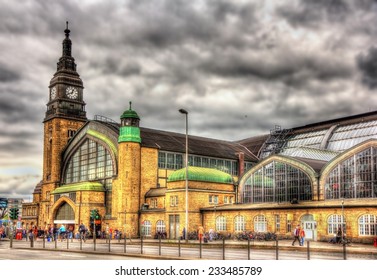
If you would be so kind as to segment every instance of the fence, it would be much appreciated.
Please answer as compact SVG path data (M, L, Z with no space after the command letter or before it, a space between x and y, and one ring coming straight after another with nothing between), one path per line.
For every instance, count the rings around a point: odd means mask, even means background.
M17 240L10 239L10 248L28 248L58 250L67 250L87 252L110 253L116 254L135 255L162 256L170 258L199 259L209 259L232 260L236 259L253 260L267 259L271 260L290 259L305 259L310 260L314 253L318 258L319 251L318 248L312 248L310 240L305 242L305 246L297 247L291 247L292 240L281 240L261 241L253 239L249 239L241 241L236 241L223 238L223 239L211 242L193 241L162 239L160 236L158 239L130 239L126 238L120 239L93 239L85 240L81 239L67 238L60 240L58 238L48 239L43 236L36 240L33 238L29 239ZM347 259L347 247L345 243L341 245L334 245L330 259Z

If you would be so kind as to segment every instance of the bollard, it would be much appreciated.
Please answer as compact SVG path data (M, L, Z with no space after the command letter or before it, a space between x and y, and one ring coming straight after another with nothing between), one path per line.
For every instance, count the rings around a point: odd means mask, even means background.
M346 252L346 244L343 239L343 259L346 260L347 259Z
M69 237L70 236L66 235L67 243L67 251L69 248Z
M222 245L223 253L223 260L225 260L225 238L223 238L223 240L221 241L223 241Z
M310 241L307 241L307 259L310 260Z
M143 254L143 235L141 235L141 243L140 241L141 247L141 254Z
M202 238L199 238L199 244L200 258L202 258Z
M250 260L250 238L248 238L248 260Z
M30 247L33 248L34 246L34 239L31 235L29 239L30 239Z
M278 244L278 239L276 239L276 260L280 259L279 258L279 250L278 247L279 249Z
M111 244L110 246L111 242L111 237L109 234L108 247L108 252L112 251L111 250L111 246L110 248Z
M178 249L179 257L181 257L181 239L179 239L178 242Z
M13 246L13 233L11 233L10 236L10 248L14 247Z
M43 249L45 249L45 235L44 234L42 239L43 241Z
M159 234L159 256L161 256L161 237Z
M124 241L124 253L126 253L126 239L127 239L125 234Z
M57 239L58 239L56 234L54 241L55 241L55 249L57 249Z
M80 250L82 250L82 241L83 235L81 232L80 237Z

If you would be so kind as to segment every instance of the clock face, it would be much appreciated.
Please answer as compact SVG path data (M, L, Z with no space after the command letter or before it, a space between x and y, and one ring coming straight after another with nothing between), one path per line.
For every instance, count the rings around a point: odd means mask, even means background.
M76 99L78 96L78 91L75 87L69 86L66 90L66 94L68 98L72 99Z
M57 92L55 87L54 86L51 90L51 96L50 94L51 100L56 98L56 96Z

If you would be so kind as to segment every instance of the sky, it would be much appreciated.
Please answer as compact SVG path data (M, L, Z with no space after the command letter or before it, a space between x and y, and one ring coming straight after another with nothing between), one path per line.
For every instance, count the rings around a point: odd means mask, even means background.
M88 119L93 119L95 115L102 115L117 121L132 101L132 108L140 115L142 127L185 133L185 118L178 111L181 107L188 111L189 134L231 141L266 134L277 125L283 128L291 128L321 121L377 110L377 1L367 0L288 0L284 1L176 0L167 1L157 0L76 0L53 1L31 0L0 0L0 197L31 199L33 190L42 177L43 135L43 124L49 93L48 87L61 54L65 27L68 20L72 45L72 53L85 88L84 97Z

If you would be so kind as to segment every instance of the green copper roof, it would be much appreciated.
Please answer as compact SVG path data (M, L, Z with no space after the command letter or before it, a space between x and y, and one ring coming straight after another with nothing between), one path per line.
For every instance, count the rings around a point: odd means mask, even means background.
M63 185L55 189L52 193L52 194L56 194L72 192L81 191L99 191L104 192L105 190L102 184L98 182L80 182L78 183L71 184L65 185Z
M131 106L132 102L129 102L130 106L128 110L124 111L124 112L121 116L120 118L122 119L125 118L129 118L140 119L137 113L135 112L137 111L132 110Z
M201 181L217 183L228 183L228 184L232 183L232 179L231 175L228 174L219 170L214 169L210 168L197 167L189 166L188 169L188 180L193 181ZM186 168L182 168L182 169L177 170L170 175L167 182L181 181L186 179Z
M118 140L119 144L121 142L134 142L141 143L140 131L140 127L125 126L124 127L120 127L120 130Z

